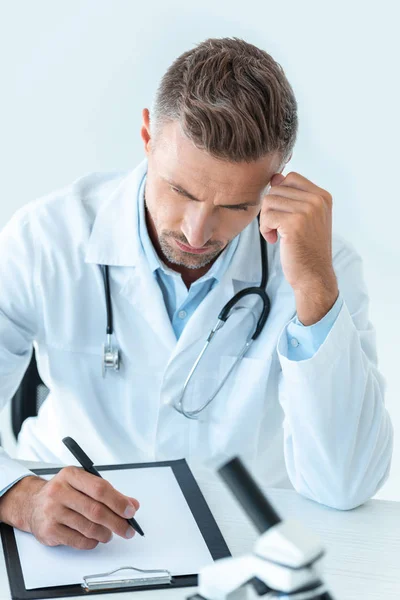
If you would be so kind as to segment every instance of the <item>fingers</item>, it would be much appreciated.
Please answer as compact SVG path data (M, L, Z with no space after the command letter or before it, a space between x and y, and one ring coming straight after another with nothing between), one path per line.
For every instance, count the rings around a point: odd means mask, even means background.
M267 210L260 220L260 231L263 236L268 242L273 243L276 241L275 236L270 236L271 232L278 232L282 238L296 237L303 229L308 216L304 213L287 213L282 211L272 210Z
M100 525L122 537L127 538L132 537L131 533L135 533L132 527L129 526L125 517L121 517L114 512L107 506L101 502L92 500L94 499L74 489L74 493L68 494L64 501L64 505L76 513L81 515L90 522ZM135 509L131 504L131 510L135 513Z
M81 514L67 508L63 511L63 515L60 519L60 523L69 529L78 532L87 539L103 543L108 543L113 537L112 531L102 525L93 522L86 518Z
M272 209L290 213L296 212L297 210L301 210L303 202L280 196L274 195L267 195L264 199L262 204L261 211L261 215Z
M303 229L306 221L313 222L325 220L331 209L331 196L323 196L312 194L303 190L286 187L282 185L272 187L271 192L264 197L261 211L260 222L260 230L265 239L270 243L275 243L277 240L277 229L280 234L283 238L289 234L296 234Z
M132 518L139 507L139 503L134 499L128 497L115 490L111 484L105 480L88 473L78 468L72 467L68 467L62 471L69 471L66 475L69 483L72 487L86 495L103 504L116 514L123 518Z
M88 538L82 535L77 531L66 526L61 524L59 524L57 528L57 537L54 536L45 543L50 546L66 545L77 549L86 550L94 549L98 544L98 540Z
M275 244L277 242L278 238L278 234L277 230L267 230L263 232L262 233L262 234L266 241L271 244Z
M274 186L278 186L279 185L285 180L285 176L281 173L276 173L271 177L270 182L268 187Z
M302 210L302 207L306 207L309 205L314 206L323 205L325 201L322 196L318 196L302 190L280 186L274 186L266 196L264 197L262 206L270 206L278 209L282 206L282 210L295 211Z
M322 188L321 188L300 174L296 172L289 172L284 178L284 179L279 185L279 187L292 188L309 192L313 194L321 195L330 194Z
M140 504L138 500L134 498L130 497L127 497L131 504L135 507L136 511L140 508Z
M264 212L260 221L260 229L262 233L267 233L272 230L282 229L291 219L294 215L294 213L288 213L284 211L276 210L271 209Z

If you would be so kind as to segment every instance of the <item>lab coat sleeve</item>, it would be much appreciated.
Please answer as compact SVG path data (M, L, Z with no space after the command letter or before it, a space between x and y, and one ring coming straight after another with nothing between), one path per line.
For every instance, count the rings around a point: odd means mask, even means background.
M15 214L11 220L0 233L0 411L11 398L18 387L31 358L33 341L37 332L38 313L36 305L35 278L36 261L35 256L35 247L28 209L24 208ZM4 450L0 448L0 496L13 484L25 476L34 474L22 465L8 456Z
M279 384L279 400L284 412L284 447L286 467L292 484L299 493L323 504L339 509L351 509L363 503L377 492L389 475L393 446L393 428L384 404L384 380L377 366L375 331L368 319L368 297L363 277L360 257L348 244L341 242L336 249L333 262L343 303L339 313L328 335L316 352L309 358L302 360L291 360L289 356L287 325L280 335L277 349L282 371Z

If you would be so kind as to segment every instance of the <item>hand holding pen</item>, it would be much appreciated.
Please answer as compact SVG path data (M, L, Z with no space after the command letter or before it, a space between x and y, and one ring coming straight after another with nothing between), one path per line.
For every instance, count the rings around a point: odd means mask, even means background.
M70 437L65 437L62 441L86 472L102 479L102 477L99 472L95 468L93 462L91 460L77 443L77 442ZM128 506L124 514L127 518L127 524L142 536L144 536L144 533L137 521L133 517L131 514L130 506ZM127 537L133 537L128 530L126 536ZM104 486L108 486L106 482Z
M64 467L49 480L33 475L27 476L20 480L4 495L1 505L3 522L8 523L21 530L33 534L38 541L47 546L68 546L78 549L93 549L100 543L106 543L111 540L113 533L127 539L132 538L135 534L130 521L139 507L138 501L119 492L106 480L75 466Z

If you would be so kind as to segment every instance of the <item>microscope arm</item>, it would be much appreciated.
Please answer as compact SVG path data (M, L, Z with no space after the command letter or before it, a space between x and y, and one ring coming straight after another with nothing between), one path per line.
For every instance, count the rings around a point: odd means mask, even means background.
M260 488L240 460L236 457L219 469L219 473L258 530L260 535L254 546L253 553L236 558L228 558L222 559L202 569L199 575L198 593L188 600L235 600L242 597L243 588L248 583L253 583L259 596L268 594L268 598L293 598L297 600L332 600L323 583L320 570L321 559L324 553L318 538L300 523L292 520L282 521Z

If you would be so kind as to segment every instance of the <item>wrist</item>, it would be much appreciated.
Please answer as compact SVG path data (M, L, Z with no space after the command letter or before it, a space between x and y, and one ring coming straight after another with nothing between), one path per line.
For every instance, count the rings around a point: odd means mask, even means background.
M34 497L42 488L48 482L34 475L25 477L13 485L0 499L0 521L8 524L26 532L31 532L30 525L30 519L33 505Z
M333 278L326 279L324 282L312 282L307 286L294 291L296 304L297 317L303 325L308 326L315 324L319 321L331 310L339 295L339 291L337 283L336 277L333 273Z

